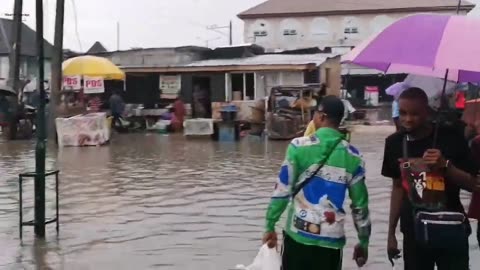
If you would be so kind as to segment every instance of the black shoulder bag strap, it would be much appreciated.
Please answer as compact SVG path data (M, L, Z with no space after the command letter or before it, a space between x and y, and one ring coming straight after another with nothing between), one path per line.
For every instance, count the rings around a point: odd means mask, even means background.
M402 144L402 156L404 163L408 163L408 136L406 133L403 137Z
M313 178L323 167L339 144L343 141L344 141L344 138L341 138L338 142L337 141L331 149L330 149L328 153L325 157L319 164L319 165L315 171L306 179L296 186L293 191L292 194L291 198L295 198L295 197Z

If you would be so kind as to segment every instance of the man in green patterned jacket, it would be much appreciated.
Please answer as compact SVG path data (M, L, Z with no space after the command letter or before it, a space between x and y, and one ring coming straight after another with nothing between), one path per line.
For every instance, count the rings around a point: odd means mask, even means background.
M345 140L344 136L338 129L344 113L344 106L341 100L334 96L327 96L322 101L315 114L314 119L317 130L315 134L309 137L296 138L291 143L288 148L285 160L281 168L272 199L267 211L266 224L266 232L263 240L272 248L277 245L277 236L275 230L275 226L284 211L288 208L287 223L284 229L284 237L282 259L282 270L341 270L343 248L346 242L344 227L346 214L343 208L347 190L352 202L351 206L353 218L360 242L355 246L354 259L360 267L364 265L368 258L368 247L371 228L368 206L368 194L365 182L365 171L364 162L358 150ZM292 199L293 193L303 181L308 181ZM310 177L319 167L321 163L325 163L316 174Z

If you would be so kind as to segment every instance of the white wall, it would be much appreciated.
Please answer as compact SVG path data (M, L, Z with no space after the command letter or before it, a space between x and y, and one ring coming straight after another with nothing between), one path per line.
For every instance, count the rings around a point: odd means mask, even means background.
M0 79L8 79L9 67L9 61L8 57L0 57Z
M37 66L36 62L32 60L22 59L20 66L20 78L33 78L37 76ZM7 80L9 76L9 58L6 56L2 56L0 59L0 79L4 79ZM45 79L50 81L51 73L51 60L45 60Z
M245 19L244 40L247 42L255 43L264 47L269 50L282 49L294 49L310 47L321 47L354 46L371 35L380 31L395 21L413 13L393 13L389 14L371 14L348 16L305 17L287 18Z

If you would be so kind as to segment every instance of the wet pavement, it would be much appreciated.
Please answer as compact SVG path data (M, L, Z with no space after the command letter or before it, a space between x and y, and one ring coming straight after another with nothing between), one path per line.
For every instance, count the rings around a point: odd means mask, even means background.
M133 269L224 270L234 268L237 263L248 264L257 253L262 235L264 214L286 146L286 142L264 142L253 139L244 139L241 143L223 144L205 140L186 140L181 136L167 136L151 134L129 134L115 137L110 146L89 148L68 148L49 151L48 167L61 169L60 203L61 231L57 238L54 224L47 227L47 243L34 240L32 228L25 228L22 246L18 236L18 193L17 174L33 169L34 145L30 142L0 142L0 249L0 269ZM390 181L380 176L384 139L390 132L390 127L364 127L353 134L353 141L366 157L373 226L369 264L362 269L375 270L390 269L385 253L389 200ZM351 261L352 247L356 242L352 221L348 219L348 245L344 254L344 269L357 269ZM26 182L25 186L25 219L33 218L33 182ZM472 270L480 265L480 253L476 241L471 237ZM49 182L47 217L54 214L53 182ZM463 197L468 204L468 194Z

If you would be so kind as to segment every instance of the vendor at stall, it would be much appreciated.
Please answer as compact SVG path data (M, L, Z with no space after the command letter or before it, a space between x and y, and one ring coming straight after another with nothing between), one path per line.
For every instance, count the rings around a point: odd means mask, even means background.
M185 116L185 112L186 112L184 103L183 102L178 96L173 104L173 115L171 124L173 129L175 132L180 131L183 129L183 124Z
M92 112L97 113L95 112L100 112L103 105L102 96L101 94L91 94L89 98L88 97L87 108L87 112Z
M125 108L125 104L120 94L120 90L115 90L113 94L110 96L109 101L109 105L113 119L113 124L119 124L119 126L123 126L121 121Z

